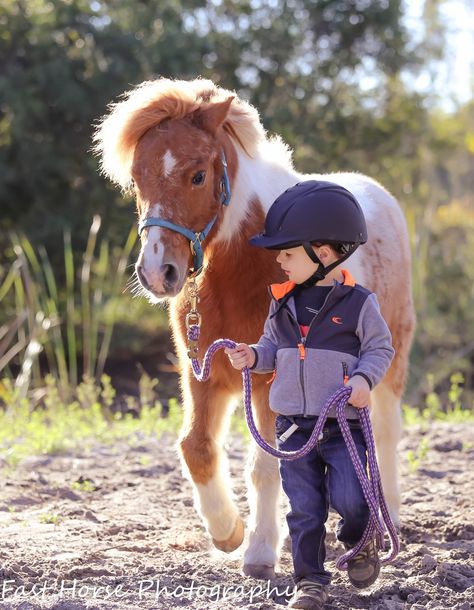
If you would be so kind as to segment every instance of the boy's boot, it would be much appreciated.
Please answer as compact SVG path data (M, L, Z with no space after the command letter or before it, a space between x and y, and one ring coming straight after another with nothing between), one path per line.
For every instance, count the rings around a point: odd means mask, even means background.
M311 610L322 610L328 598L328 586L306 579L301 579L296 586L296 591L294 595L289 601L288 608L294 609Z
M355 557L348 561L348 576L351 583L356 587L361 589L371 586L378 578L380 571L380 562L377 547L375 540L371 540ZM353 547L345 544L347 550Z

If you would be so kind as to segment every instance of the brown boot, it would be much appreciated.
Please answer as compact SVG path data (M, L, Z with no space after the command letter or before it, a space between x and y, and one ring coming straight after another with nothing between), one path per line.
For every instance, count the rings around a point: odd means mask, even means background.
M376 542L372 540L353 558L348 561L348 576L351 583L357 588L362 589L371 586L378 578L380 571L380 562ZM346 549L352 548L346 544Z
M322 610L328 598L327 586L307 579L301 579L296 585L296 591L294 595L289 601L288 608L306 610Z

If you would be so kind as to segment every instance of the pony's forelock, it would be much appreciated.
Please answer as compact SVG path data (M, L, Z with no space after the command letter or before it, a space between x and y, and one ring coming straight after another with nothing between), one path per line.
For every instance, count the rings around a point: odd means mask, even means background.
M258 114L257 110L245 101L238 98L235 93L218 87L211 81L199 78L192 81L171 80L162 78L152 81L146 81L124 94L119 102L110 105L110 110L102 119L98 125L94 137L94 152L100 156L101 171L125 190L129 187L131 180L131 169L135 148L141 137L151 128L165 120L183 118L197 110L200 106L234 97L223 127L226 132L250 157L256 155L261 144L265 139L266 135Z

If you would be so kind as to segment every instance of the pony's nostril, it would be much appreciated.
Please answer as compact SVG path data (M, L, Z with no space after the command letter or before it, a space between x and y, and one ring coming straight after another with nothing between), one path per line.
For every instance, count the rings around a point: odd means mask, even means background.
M136 272L139 280L143 287L144 287L149 290L149 286L148 283L144 274L143 268L141 265L137 265L136 268Z
M177 268L173 265L169 264L165 264L160 267L160 271L164 274L166 283L172 286L177 282L178 278L178 273Z

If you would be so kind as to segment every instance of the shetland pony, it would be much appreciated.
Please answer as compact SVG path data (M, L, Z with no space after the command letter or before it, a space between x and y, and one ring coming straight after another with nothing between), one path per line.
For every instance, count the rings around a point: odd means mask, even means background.
M383 314L391 330L396 355L386 376L371 394L371 414L384 490L393 518L398 521L399 495L396 448L401 432L401 402L414 326L414 316L411 292L410 250L405 220L397 202L380 184L365 176L353 173L301 175L292 166L291 152L279 137L268 138L256 109L230 92L207 80L184 81L161 79L142 83L110 108L95 133L95 150L101 157L102 172L124 189L133 188L140 222L154 216L198 232L216 215L216 221L203 243L204 268L198 279L201 321L200 356L216 338L227 337L246 344L258 341L269 306L268 283L285 281L273 252L251 247L246 240L262 230L267 210L278 194L303 179L321 179L339 183L357 196L366 217L369 239L344 265L359 282L377 294ZM216 547L229 553L243 543L245 526L233 499L224 444L230 413L241 393L241 374L232 368L222 351L215 357L210 381L203 384L194 379L186 351L186 332L184 320L189 307L183 290L193 259L188 238L168 228L153 226L141 232L141 249L135 271L143 290L153 303L169 300L172 334L180 361L184 422L178 441L183 470L194 486L195 504ZM278 558L279 526L278 504L280 485L277 461L252 444L246 476L249 487L250 520L248 538L243 556L243 573L256 577L271 578ZM274 417L268 403L269 375L253 375L253 407L259 431L268 443L274 443ZM220 194L223 172L223 152L226 156L231 192L230 205L222 206Z

